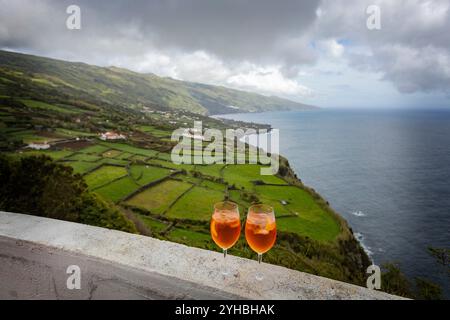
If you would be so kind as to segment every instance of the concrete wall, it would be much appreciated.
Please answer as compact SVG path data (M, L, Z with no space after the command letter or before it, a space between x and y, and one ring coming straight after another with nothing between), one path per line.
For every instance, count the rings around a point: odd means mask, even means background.
M397 299L398 297L341 282L296 271L281 267L232 256L227 256L227 267L233 272L225 278L222 274L223 256L218 253L142 236L74 223L20 214L0 212L0 299L216 299ZM65 272L70 265L80 266L81 276L81 289L68 290L66 282L69 275ZM254 277L258 269L262 272L265 280L257 281Z

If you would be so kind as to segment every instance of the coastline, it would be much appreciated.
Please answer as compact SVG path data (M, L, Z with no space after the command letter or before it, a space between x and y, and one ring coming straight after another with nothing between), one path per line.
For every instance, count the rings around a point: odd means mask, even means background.
M341 233L338 237L338 242L342 241L345 242L353 243L353 246L349 246L343 245L344 251L349 255L355 255L359 257L357 259L360 263L360 267L358 271L365 273L366 268L371 264L373 264L373 259L370 251L363 242L358 232L354 232L348 221L332 207L328 201L312 187L305 185L299 177L295 169L291 167L287 158L280 154L280 162L285 161L288 171L287 176L282 176L282 178L290 180L289 183L308 191L330 214L332 214L339 223L341 228ZM248 123L249 122L227 118L221 118L221 116L231 116L236 115L239 113L234 113L232 114L214 115L209 117L222 121L228 120L244 122ZM266 123L262 125L270 125L270 130L266 134L270 134L270 132L273 128L271 123ZM307 111L317 111L321 109L315 110L304 110ZM288 112L293 110L281 111L282 112ZM245 141L245 136L240 139ZM249 112L248 112L238 114L249 114ZM260 113L271 113L269 112L257 112ZM252 123L253 124L262 124L260 123Z

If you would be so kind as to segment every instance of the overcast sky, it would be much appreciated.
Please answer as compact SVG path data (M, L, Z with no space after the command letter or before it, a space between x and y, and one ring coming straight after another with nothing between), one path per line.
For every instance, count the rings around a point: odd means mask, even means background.
M0 0L0 48L4 49L105 66L115 65L141 72L149 72L178 79L214 84L288 98L325 107L450 107L450 0L421 1L417 0L394 1L358 0L306 1L226 0L90 1ZM66 7L76 3L81 9L81 30L69 30L66 26ZM377 4L381 11L381 30L369 30L365 24L369 16L366 12L367 6Z

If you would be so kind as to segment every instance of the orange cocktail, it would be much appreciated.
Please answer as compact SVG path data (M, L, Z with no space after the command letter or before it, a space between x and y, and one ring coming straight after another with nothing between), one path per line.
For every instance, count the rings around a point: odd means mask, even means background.
M259 254L262 254L270 250L274 244L276 239L276 225L275 218L272 216L264 214L253 213L248 216L246 223L245 229L245 233L246 239L248 243L252 250Z
M247 216L245 228L245 235L247 242L253 251L254 250L258 255L258 262L261 263L262 259L262 254L270 250L276 241L276 225L274 212L272 207L262 204L258 204L250 207ZM262 274L258 272L256 275L256 280L262 280L263 278Z
M239 239L241 228L238 205L229 201L225 201L214 204L214 212L211 218L210 230L212 238L217 245L223 250L224 257L226 259L227 250L233 246ZM229 272L226 266L224 259L222 274L226 276Z
M210 228L211 228L211 234L214 241L220 248L224 249L228 249L236 243L239 238L241 230L239 215L234 212L230 211L216 211L212 216Z

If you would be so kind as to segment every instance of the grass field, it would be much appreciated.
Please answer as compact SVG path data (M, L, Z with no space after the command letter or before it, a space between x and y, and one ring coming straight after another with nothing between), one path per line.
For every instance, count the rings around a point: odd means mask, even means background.
M179 164L179 165L169 161L166 161L158 159L152 159L148 161L148 163L157 165L177 170L184 170L189 171L194 170L195 166L190 164Z
M100 165L100 164L93 162L72 161L71 161L69 162L64 162L64 164L69 166L73 168L75 173L83 174L91 170Z
M282 200L288 202L284 206L284 213L291 213L295 215L294 217L281 218L277 221L280 230L285 231L297 232L302 235L310 237L317 240L332 240L339 234L340 230L338 221L327 211L320 206L312 197L308 192L299 188L291 186L286 187L270 186L257 186L256 190L266 202L271 204L279 208ZM275 211L280 215L283 212L279 209Z
M220 164L212 164L210 165L197 165L195 166L195 170L205 175L216 177L221 177L221 171L224 167L226 165Z
M176 228L172 228L167 237L171 241L186 244L190 246L203 247L207 246L207 245L211 244L211 237L209 234L188 230L189 229L178 228L174 227Z
M138 186L131 177L125 177L100 188L96 189L95 192L106 199L110 200L114 202L118 202L139 188L139 184Z
M41 135L37 132L33 130L24 130L22 131L12 131L7 133L10 139L20 140L21 141L25 144L33 143L37 143L52 142L64 139L66 137L55 134L51 137Z
M26 99L22 99L21 102L24 103L27 107L34 108L38 108L38 109L54 111L59 113L68 114L76 114L77 112L73 110L64 108L50 104L34 100Z
M121 160L127 160L133 156L134 156L134 154L126 152L124 152L115 157L116 159Z
M114 165L125 166L129 164L129 161L125 160L110 158L103 158L97 162L100 164L107 164Z
M41 155L46 155L56 160L62 159L62 158L70 156L73 152L69 150L60 150L56 151L42 150L33 150L31 151L27 151L22 153L21 156Z
M58 128L54 131L57 133L70 137L74 138L77 137L86 137L95 136L95 134L93 133L78 131L60 128Z
M122 154L123 152L118 150L110 149L112 150L108 150L103 153L102 152L102 157L107 158L114 158Z
M171 154L167 153L158 153L157 158L163 160L167 161L171 161Z
M247 164L241 165L176 165L169 160L170 155L147 149L139 148L120 143L102 143L87 147L74 154L71 150L51 151L30 151L25 154L46 154L56 159L70 159L65 164L74 168L74 172L83 174L103 164L101 167L84 176L89 188L108 200L118 202L142 186L167 176L174 170L186 170L187 174L178 174L175 178L161 182L141 192L127 201L128 205L147 210L153 214L163 214L170 219L184 219L206 221L210 219L213 204L223 200L226 190L226 184L212 181L204 177L223 178L230 186L234 185L240 190L229 190L230 199L238 203L243 213L255 198L274 207L277 218L277 224L280 231L292 232L318 240L331 241L340 233L340 225L333 215L319 204L306 190L293 186L287 186L285 181L275 176L260 176L260 166ZM195 234L178 230L173 235L174 242L186 238L188 243ZM268 185L255 185L252 181L262 181ZM195 177L193 172L200 172L203 176ZM144 164L132 164L137 160L144 162ZM126 165L130 165L128 178ZM111 166L106 164L116 164L124 167Z
M172 172L168 169L161 168L145 165L132 165L130 168L130 172L133 179L140 185L145 185L153 181L158 180L167 176Z
M252 189L254 185L251 181L262 181L268 184L287 184L284 180L272 175L261 175L260 172L261 165L243 164L239 165L228 165L223 171L223 176L225 180L231 184L234 184L238 187L243 187L246 189Z
M135 147L127 144L122 143L102 142L101 145L114 149L121 151L130 153L138 155L142 155L148 157L152 157L156 156L158 152L154 150Z
M135 161L140 161L142 162L146 160L147 158L147 156L138 155L134 155L130 157L129 156L128 160Z
M110 148L100 145L96 144L79 150L79 153L100 155L109 149Z
M196 186L180 198L166 213L167 217L174 218L196 220L201 220L205 221L211 218L214 203L224 200L224 193L214 190Z
M127 201L127 204L150 211L152 213L157 214L161 214L182 194L189 189L192 185L188 183L179 181L171 180L167 180L155 186L145 190Z
M154 218L142 214L138 214L139 219L144 223L146 227L152 231L152 232L159 233L165 230L168 226L168 224L160 221Z
M91 162L95 162L101 159L103 159L99 156L98 156L91 154L76 153L71 156L66 158L67 160L78 161Z
M153 126L145 125L147 126L138 126L137 129L146 133L148 133L154 136L159 137L171 137L172 132L159 129Z
M90 189L92 190L104 185L114 180L127 175L128 174L126 168L122 167L112 166L103 166L98 169L90 173L85 176L85 180Z
M223 192L225 192L226 188L226 185L224 184L219 183L208 180L205 180L201 181L201 186L207 188L218 191Z

